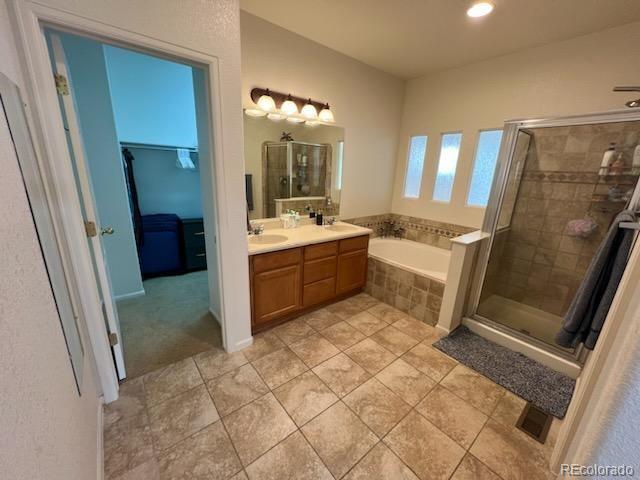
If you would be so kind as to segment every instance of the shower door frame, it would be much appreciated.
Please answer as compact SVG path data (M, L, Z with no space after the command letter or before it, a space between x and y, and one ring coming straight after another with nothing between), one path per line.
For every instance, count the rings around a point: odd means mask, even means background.
M478 313L482 288L484 284L491 252L498 225L500 209L502 207L519 132L527 129L609 123L632 121L640 121L640 108L634 109L615 110L581 115L530 119L512 120L504 122L504 132L488 203L483 221L482 232L489 234L489 238L482 244L478 252L477 265L465 320L471 320L539 349L554 357L581 365L585 360L588 353L581 344L572 352L550 344L488 318ZM636 186L632 200L633 207L637 209L640 203L638 183Z

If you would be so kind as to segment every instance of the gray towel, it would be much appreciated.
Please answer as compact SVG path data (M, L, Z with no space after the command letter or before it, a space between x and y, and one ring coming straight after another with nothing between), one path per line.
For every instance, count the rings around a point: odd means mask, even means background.
M632 210L625 210L618 214L611 226L604 240L598 249L589 267L585 277L565 316L561 330L556 335L556 343L561 346L570 348L575 347L578 343L583 342L586 348L592 350L595 345L623 274L625 269L634 238L634 230L620 228L619 223L637 221Z

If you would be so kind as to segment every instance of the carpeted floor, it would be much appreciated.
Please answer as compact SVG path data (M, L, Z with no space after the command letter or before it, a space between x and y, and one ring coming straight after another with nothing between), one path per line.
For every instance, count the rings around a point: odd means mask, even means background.
M564 418L575 386L575 380L565 375L559 373L519 353L508 349L475 334L465 327L461 326L449 335L436 342L433 346L523 398L542 410L558 418Z
M222 345L220 326L209 311L207 271L201 271L179 276L160 277L144 281L145 295L137 298L120 301L117 305L123 339L125 364L128 378L133 378L192 356L196 354Z

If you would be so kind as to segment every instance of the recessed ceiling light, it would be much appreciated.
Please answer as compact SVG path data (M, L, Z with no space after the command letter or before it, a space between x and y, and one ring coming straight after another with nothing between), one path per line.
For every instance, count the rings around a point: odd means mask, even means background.
M485 1L481 1L473 4L471 6L467 11L467 16L474 18L485 16L492 12L494 8L493 3Z

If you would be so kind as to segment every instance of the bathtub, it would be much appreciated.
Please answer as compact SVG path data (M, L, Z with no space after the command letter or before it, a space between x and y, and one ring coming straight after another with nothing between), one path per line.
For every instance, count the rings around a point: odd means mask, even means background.
M387 238L371 238L369 245L368 255L375 259L416 274L424 276L442 283L446 283L447 276L450 258L450 251L425 244L403 239Z

